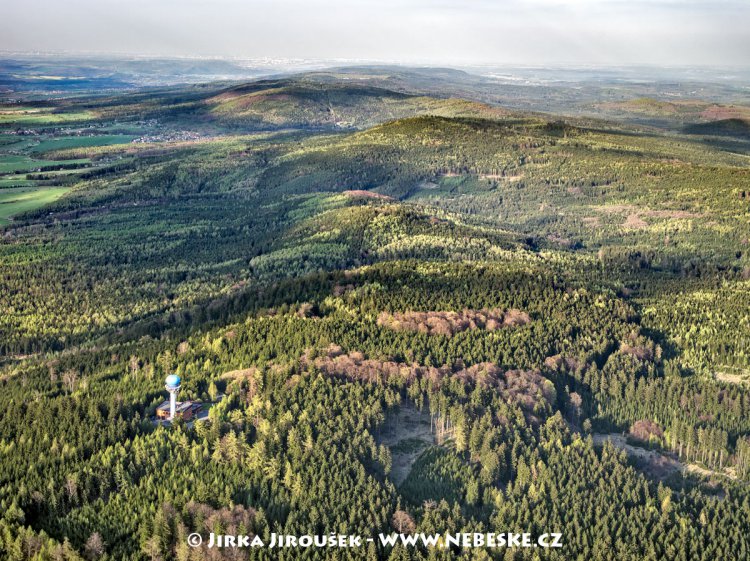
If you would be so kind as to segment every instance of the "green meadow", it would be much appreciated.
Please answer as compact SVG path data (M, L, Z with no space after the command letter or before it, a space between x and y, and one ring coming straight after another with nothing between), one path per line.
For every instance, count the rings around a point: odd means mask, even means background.
M21 189L7 189L0 192L0 225L7 225L12 217L24 212L30 211L55 201L65 194L69 188L57 188Z
M7 177L0 177L0 189L5 189L13 187L25 187L32 186L36 184L33 180L28 179L23 176L12 175Z
M31 171L56 166L63 166L88 163L89 159L61 160L63 161L47 160L37 160L24 155L5 154L0 156L0 174L14 173L18 172Z

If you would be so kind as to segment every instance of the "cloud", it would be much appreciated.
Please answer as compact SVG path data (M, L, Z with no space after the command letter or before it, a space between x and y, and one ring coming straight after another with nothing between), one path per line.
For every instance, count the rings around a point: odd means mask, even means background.
M430 0L68 0L6 0L0 25L0 49L143 53L147 54L258 57L332 58L469 63L551 64L563 62L609 64L638 63L673 64L746 64L746 53L750 51L750 34L745 30L750 19L750 2L735 0Z

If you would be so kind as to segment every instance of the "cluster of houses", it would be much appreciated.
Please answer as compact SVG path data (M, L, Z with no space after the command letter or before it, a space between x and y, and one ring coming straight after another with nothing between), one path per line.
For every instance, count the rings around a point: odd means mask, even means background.
M195 141L207 138L206 136L196 132L188 131L171 131L158 134L144 135L131 140L132 143L148 143L165 142L188 141Z

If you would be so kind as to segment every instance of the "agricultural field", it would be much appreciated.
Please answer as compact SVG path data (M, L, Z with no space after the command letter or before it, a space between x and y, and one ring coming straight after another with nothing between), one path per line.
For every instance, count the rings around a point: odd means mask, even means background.
M304 533L326 528L369 536L401 526L417 532L495 528L560 529L566 549L538 555L520 549L513 559L697 559L745 559L750 551L750 385L750 151L742 132L692 134L681 127L705 124L691 104L679 104L679 119L647 127L631 119L632 105L602 105L601 115L562 115L501 105L486 80L451 71L359 68L227 84L191 85L38 101L0 113L0 538L0 556L14 560L38 559L185 560L214 553L185 546L191 532ZM175 372L182 377L181 399L215 403L203 421L165 426L151 421L164 396L164 377ZM476 557L370 547L367 559L508 559L503 550ZM546 109L570 99L563 90Z
M130 135L90 135L88 136L80 136L60 137L44 139L39 143L29 147L33 153L39 153L76 148L82 148L96 146L106 146L116 144L123 144L131 142L135 137Z
M0 112L0 125L33 125L40 126L82 122L95 120L97 116L95 113L89 111L71 112L59 112L47 111L42 108L12 108L14 109L3 108Z

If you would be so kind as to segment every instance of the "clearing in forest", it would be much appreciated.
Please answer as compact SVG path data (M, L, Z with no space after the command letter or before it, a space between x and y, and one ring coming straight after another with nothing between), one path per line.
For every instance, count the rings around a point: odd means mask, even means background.
M405 402L387 416L385 421L375 434L378 444L383 444L390 449L392 457L392 469L389 478L399 487L407 477L415 461L424 450L436 443L435 438L431 431L430 414L426 409L418 410L412 402Z
M750 382L750 370L740 369L742 368L736 368L734 372L729 372L725 370L721 371L716 371L714 374L716 380L727 383L736 384L745 384ZM728 369L733 367L722 367Z

